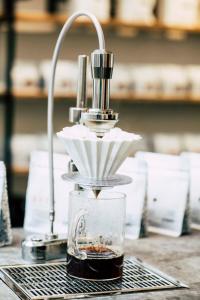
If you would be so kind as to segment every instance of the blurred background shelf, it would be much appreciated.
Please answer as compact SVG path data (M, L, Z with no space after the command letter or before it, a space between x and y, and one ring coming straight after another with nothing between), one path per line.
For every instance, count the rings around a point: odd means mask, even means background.
M29 169L26 167L19 167L13 166L12 169L13 173L18 176L27 176L28 175Z
M200 33L200 24L195 26L173 25L168 25L156 20L152 22L125 22L119 19L112 18L112 19L106 21L100 22L104 28L111 29L130 28L139 30L156 31L154 30L165 31L180 31L188 33ZM15 16L16 22L41 23L52 23L56 25L63 25L67 18L67 14L59 14L39 13L17 12ZM84 19L77 19L73 26L78 27L84 27L82 26L90 27L92 26L90 21L88 19L82 20Z
M146 94L142 95L137 95L131 94L126 96L122 96L113 94L111 94L111 101L117 101L135 103L144 103L167 104L189 104L200 105L200 96L196 96L196 97L190 95L180 96L175 95L165 96L161 93L160 95L150 95ZM15 100L20 101L36 100L37 101L47 101L48 95L46 92L38 91L17 91L13 90L13 95ZM60 93L56 93L54 97L55 101L66 100L64 101L71 100L75 101L76 99L76 95L72 93L68 94ZM4 98L4 93L0 91L0 98ZM87 98L91 99L91 96Z
M176 8L163 10L163 19L159 13L158 7L162 0L137 2L148 7L153 6L140 22L138 19L139 13L135 14L135 7L130 7L138 1L118 0L104 0L100 10L96 10L96 14L105 30L106 40L106 48L114 52L115 56L115 65L113 77L111 84L111 107L120 114L119 127L142 135L145 146L143 150L155 151L168 146L172 140L177 142L179 151L196 149L199 132L200 100L200 85L197 78L197 85L192 89L189 82L186 91L195 92L195 87L199 96L195 97L188 94L184 96L179 96L183 86L174 86L174 94L171 88L171 96L165 96L159 93L153 95L143 91L140 84L144 86L145 91L152 90L152 82L142 82L144 77L148 77L147 72L142 73L141 80L136 88L133 81L131 86L141 91L140 95L132 93L122 94L129 79L129 75L120 71L118 67L151 66L153 71L159 65L164 68L169 65L187 68L189 66L200 66L199 48L200 44L200 10L197 20L187 11L182 11L188 18L181 17L180 10L176 3L181 1L167 1ZM2 0L0 4L0 120L0 144L1 158L7 164L10 203L13 224L18 225L17 215L23 215L25 196L28 174L28 168L23 166L28 164L30 152L37 149L44 149L46 144L47 91L47 84L41 70L43 63L51 60L55 43L61 27L72 12L67 7L70 2L74 5L91 5L100 1L56 0ZM76 63L78 54L89 54L98 46L94 28L88 20L79 18L74 24L70 33L64 42L60 55L60 60ZM75 88L70 91L65 81L63 91L66 85L66 93L55 93L55 112L54 131L56 132L65 126L69 126L68 117L69 106L75 106ZM27 62L35 66L38 71L38 83L34 85L44 90L15 90L16 86L21 88L21 80L27 76L22 69ZM115 73L120 87L119 77L122 81L121 95L117 94ZM22 63L17 72L19 76L13 76L12 72L18 62ZM186 132L189 137L187 147L183 146L182 139ZM158 140L154 148L154 138L159 133L163 139ZM166 18L169 13L174 21L167 25ZM27 154L18 161L17 156L22 154L21 147ZM43 141L38 145L34 140L44 135ZM117 8L118 4L124 5L125 10ZM5 87L6 93L1 90L1 86ZM176 75L172 74L172 84ZM65 79L68 72L63 71ZM190 7L192 1L186 1ZM84 10L90 10L90 8L84 6ZM183 25L176 25L179 21ZM138 10L142 13L146 10ZM165 142L163 147L161 140Z

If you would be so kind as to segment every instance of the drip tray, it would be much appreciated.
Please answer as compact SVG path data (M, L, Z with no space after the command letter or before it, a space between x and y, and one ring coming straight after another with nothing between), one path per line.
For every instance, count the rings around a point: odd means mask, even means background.
M2 267L0 270L0 278L22 299L29 300L66 299L81 298L90 296L105 295L110 295L116 293L127 293L143 291L157 290L179 288L186 288L187 286L153 268L134 258L127 258L124 263L124 271L122 280L96 282L92 281L79 280L71 278L66 274L66 263L64 262L35 265L29 265Z

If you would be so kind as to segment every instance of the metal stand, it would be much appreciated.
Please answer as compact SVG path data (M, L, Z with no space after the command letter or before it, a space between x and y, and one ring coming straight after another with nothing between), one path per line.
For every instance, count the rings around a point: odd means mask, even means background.
M11 72L14 61L15 54L16 34L14 24L15 20L14 13L14 9L15 1L9 0L4 0L3 4L4 6L4 15L3 19L6 24L6 57L5 78L5 82L6 86L5 93L3 99L4 106L5 110L4 119L4 138L5 136L4 145L4 160L6 165L7 171L8 188L9 202L11 215L11 219L13 219L14 215L12 200L12 161L11 144L11 140L13 132L14 107L14 98L12 92L12 87Z

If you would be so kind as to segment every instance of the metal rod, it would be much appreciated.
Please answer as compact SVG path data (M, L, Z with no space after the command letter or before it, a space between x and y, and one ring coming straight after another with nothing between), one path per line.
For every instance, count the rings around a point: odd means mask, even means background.
M110 80L112 77L112 75L114 59L113 53L109 52L104 49L105 50L96 50L92 53L91 58L91 66L93 82L93 91L92 108L104 111L105 110L109 110L110 85Z
M103 111L109 109L110 88L110 80L108 79L93 79L93 91L92 108L95 109L99 109Z
M79 55L78 58L78 68L79 72L78 77L77 98L76 107L79 108L83 108L87 107L87 70L88 56L86 55Z

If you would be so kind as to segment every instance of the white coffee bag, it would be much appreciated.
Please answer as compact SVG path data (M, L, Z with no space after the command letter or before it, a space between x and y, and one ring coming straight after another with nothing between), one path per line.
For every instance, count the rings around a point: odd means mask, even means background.
M119 167L118 173L132 177L132 183L127 185L118 186L114 188L115 191L122 192L126 194L126 228L125 230L126 238L135 239L147 235L147 229L146 206L146 186L147 167L146 163L141 160L137 158L129 157L124 162L120 168Z
M147 190L148 214L149 230L155 232L177 237L184 233L188 233L190 230L189 226L190 222L189 217L189 176L187 164L185 162L180 156L143 152L139 152L135 155L148 163L148 179Z
M37 233L49 233L49 180L48 157L48 152L33 151L31 155L28 183L26 195L26 205L25 214L24 229L27 231ZM67 173L68 167L69 157L66 155L58 154L54 154L54 173L55 195L55 233L63 234L67 232L68 199L69 192L73 189L73 184L63 180L61 177L62 174Z
M182 157L186 159L189 165L190 183L189 192L191 211L191 220L192 224L191 225L193 228L200 229L200 186L199 182L200 176L200 154L198 153L186 153L186 152L181 154Z
M7 187L6 174L6 169L4 164L1 160L0 162L0 247L3 246L11 244L12 240L12 236L11 227L10 217L8 201Z

